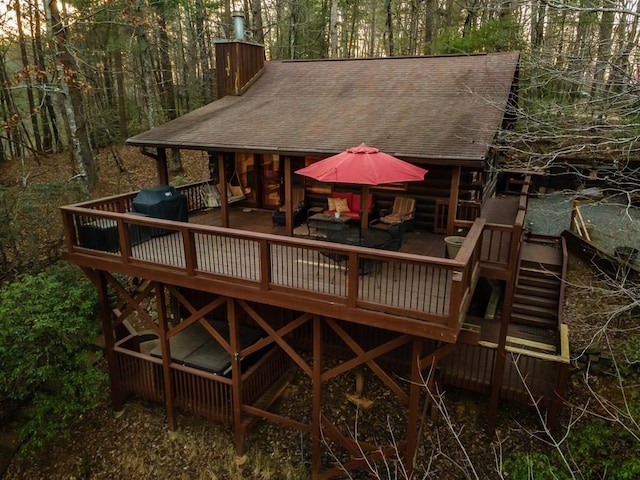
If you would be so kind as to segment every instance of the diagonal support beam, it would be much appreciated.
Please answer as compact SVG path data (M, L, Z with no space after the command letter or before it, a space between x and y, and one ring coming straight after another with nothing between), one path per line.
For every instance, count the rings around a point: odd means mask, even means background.
M327 319L327 323L354 352L359 357L366 357L366 360L357 364L365 363L382 381L390 389L400 398L403 403L408 403L408 396L392 378L374 361L370 358L373 354L370 355L341 328L334 319ZM395 346L397 341L397 346L410 342L410 337L403 336L384 345L375 349L376 351L380 348L383 353L392 350Z
M279 332L274 329L252 308L243 300L238 300L238 303L263 330L265 330L271 339L281 347L300 368L304 373L310 377L312 377L312 369L298 353L287 343ZM309 320L313 318L310 314L308 317Z

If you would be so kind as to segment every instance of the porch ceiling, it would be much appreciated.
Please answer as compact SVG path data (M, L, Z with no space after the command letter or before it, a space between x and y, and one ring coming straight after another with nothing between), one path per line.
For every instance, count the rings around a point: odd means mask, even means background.
M243 95L225 97L170 122L130 138L127 143L139 146L327 156L364 142L398 157L414 160L480 162L484 159L504 116L516 72L519 55L516 51L484 55L280 62L267 62L264 72Z

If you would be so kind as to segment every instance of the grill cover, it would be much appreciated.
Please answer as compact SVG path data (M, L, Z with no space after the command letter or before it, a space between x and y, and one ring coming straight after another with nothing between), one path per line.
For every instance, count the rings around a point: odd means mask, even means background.
M188 221L188 210L186 197L173 187L164 185L141 190L133 200L132 204L134 212L144 214L154 218L186 222ZM157 231L152 231L152 236L157 236L168 232L159 231L162 229L152 229Z

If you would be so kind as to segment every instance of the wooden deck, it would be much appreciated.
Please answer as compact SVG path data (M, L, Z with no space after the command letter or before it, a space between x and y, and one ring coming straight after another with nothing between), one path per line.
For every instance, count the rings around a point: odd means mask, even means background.
M455 340L479 275L480 247L484 221L467 224L467 237L456 259L441 258L445 250L443 236L417 231L408 233L400 252L359 247L284 235L285 228L272 225L270 211L228 207L228 228L222 228L221 209L205 210L199 195L199 184L180 188L187 199L189 222L178 222L130 214L136 192L62 208L67 240L64 255L71 262L84 267L163 281L175 285L286 308L297 309L302 294L309 313L313 313L451 342Z
M187 200L189 222L176 222L129 214L137 192L62 208L66 232L66 258L78 265L147 278L161 277L173 284L293 309L302 294L308 299L310 312L373 325L394 325L399 330L441 340L455 341L481 268L485 276L507 280L513 260L512 245L519 241L524 212L523 196L501 198L487 204L487 215L501 222L487 225L484 219L456 223L457 228L466 239L456 259L446 259L444 236L419 230L407 232L399 252L372 249L326 242L315 239L287 236L285 227L272 225L271 211L230 206L225 209L206 209L200 196L200 184L194 184L179 188ZM87 226L107 226L93 236L109 240L108 246L94 244L82 236ZM228 222L222 221L226 209ZM166 234L154 235L160 229Z
M234 425L236 452L242 455L245 427L257 417L310 433L323 431L331 442L343 445L353 458L379 455L364 443L354 448L352 438L343 434L323 406L323 386L334 377L367 366L407 407L407 449L415 450L423 374L437 365L439 382L492 395L489 423L494 422L500 398L530 403L532 394L539 405L550 408L550 419L560 407L568 370L568 346L566 331L507 324L498 319L468 318L467 311L480 276L501 280L507 291L515 284L522 243L526 196L497 198L486 203L482 219L455 222L455 231L466 237L455 259L445 258L445 236L418 230L406 233L399 252L337 244L309 237L301 228L296 236L288 236L288 228L272 225L271 211L233 207L206 210L199 195L199 184L180 188L188 200L189 222L177 222L131 214L134 193L62 208L66 242L64 258L84 268L101 292L101 311L112 382L112 399L117 409L129 393L166 404L169 428L176 428L176 407ZM222 341L212 332L234 363L230 379L172 361L171 339L194 322L204 322L214 312L236 332L245 320L266 331L266 336L245 349L237 333ZM282 389L292 365L311 378L310 423L269 412L266 389ZM140 315L157 334L162 353L160 359L141 352L138 331L117 336L128 317ZM270 346L276 347L245 373L241 371L241 358ZM121 286L115 273L144 279L143 288L132 293ZM116 289L121 304L111 306L107 286ZM156 302L158 318L148 315L143 305ZM540 256L534 247L523 252L525 258ZM336 351L343 362L324 364ZM386 370L387 363L398 366L398 377ZM178 318L169 312L172 301L178 304ZM305 347L312 360L307 360L298 350ZM397 455L397 446L382 454Z

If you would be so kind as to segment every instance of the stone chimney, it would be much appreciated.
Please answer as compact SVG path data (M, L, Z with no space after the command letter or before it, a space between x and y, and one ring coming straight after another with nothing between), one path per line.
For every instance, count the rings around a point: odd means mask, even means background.
M244 29L244 15L241 11L233 14L234 22L234 40L219 40L215 42L217 93L218 99L228 95L241 95L244 91L263 71L265 60L265 51L263 46L245 40Z

